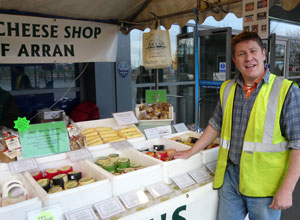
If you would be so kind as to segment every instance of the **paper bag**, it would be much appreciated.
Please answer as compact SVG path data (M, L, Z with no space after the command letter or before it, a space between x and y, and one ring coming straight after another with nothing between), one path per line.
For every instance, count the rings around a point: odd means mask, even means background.
M144 33L143 36L143 65L147 68L155 69L164 68L170 66L172 63L171 51L169 34L168 30L161 30L159 25L158 24L158 29L152 30L148 33Z

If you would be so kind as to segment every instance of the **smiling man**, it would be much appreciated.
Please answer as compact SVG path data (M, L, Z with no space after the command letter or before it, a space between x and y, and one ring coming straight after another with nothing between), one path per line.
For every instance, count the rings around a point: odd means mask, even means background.
M292 206L292 193L300 175L300 89L290 81L271 74L264 64L266 57L262 42L258 35L253 32L243 32L233 38L231 43L233 60L239 72L233 80L229 80L223 83L220 90L220 98L214 113L204 133L190 150L175 153L175 158L187 158L204 148L220 135L221 141L214 182L214 188L219 190L218 220L243 220L248 213L250 220L280 220L281 210Z

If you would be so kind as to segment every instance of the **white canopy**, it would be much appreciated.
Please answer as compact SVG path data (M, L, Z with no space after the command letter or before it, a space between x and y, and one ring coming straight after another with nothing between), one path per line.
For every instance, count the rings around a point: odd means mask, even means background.
M242 0L166 0L55 0L0 0L0 13L24 14L49 16L65 18L69 18L85 20L93 20L117 24L124 27L122 32L127 33L132 29L136 28L142 30L152 25L154 17L150 12L154 13L157 17L161 19L161 24L169 29L172 24L176 23L181 26L185 25L188 20L195 19L195 15L193 9L196 8L198 12L199 20L200 25L208 16L212 16L217 20L222 20L228 12L234 13L238 17L242 17ZM286 10L290 10L296 7L300 2L300 0L270 0L270 5L279 4Z

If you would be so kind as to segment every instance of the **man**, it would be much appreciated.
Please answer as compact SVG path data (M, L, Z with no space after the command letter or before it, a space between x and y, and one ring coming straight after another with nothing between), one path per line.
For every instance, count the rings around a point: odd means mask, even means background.
M24 89L28 89L32 88L31 83L29 77L25 74L23 66L15 66L13 69L14 73L16 74L16 78L15 85L14 85L16 90Z
M0 87L0 126L4 126L8 128L14 128L14 121L17 120L18 116L20 116L19 110L11 94Z
M261 40L255 32L243 32L233 38L231 44L233 61L240 72L233 79L223 83L220 90L220 99L204 133L196 143L194 147L187 151L178 152L174 158L187 158L204 148L220 135L221 141L214 182L214 188L219 190L218 220L243 220L248 212L250 220L280 220L281 209L286 209L292 206L292 193L300 174L300 89L290 81L281 79L272 74L264 67L265 53Z

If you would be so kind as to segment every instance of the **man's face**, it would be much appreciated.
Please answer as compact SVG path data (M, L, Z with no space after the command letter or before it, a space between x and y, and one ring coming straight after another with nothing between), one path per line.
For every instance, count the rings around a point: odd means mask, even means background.
M265 55L265 49L262 50L256 41L250 40L246 41L244 41L237 44L235 49L235 53L233 59L233 61L241 73L244 80L244 81L249 83L251 82L255 82L264 72L264 62L266 58Z

